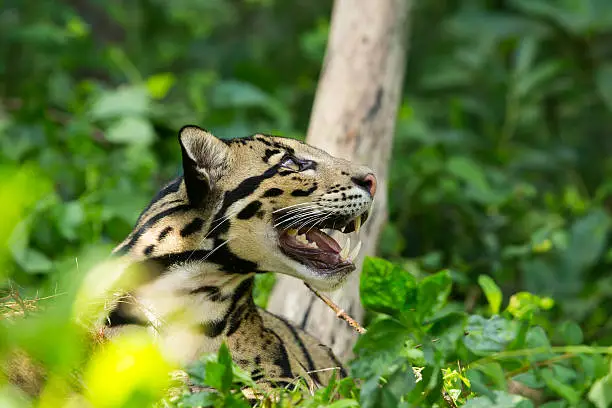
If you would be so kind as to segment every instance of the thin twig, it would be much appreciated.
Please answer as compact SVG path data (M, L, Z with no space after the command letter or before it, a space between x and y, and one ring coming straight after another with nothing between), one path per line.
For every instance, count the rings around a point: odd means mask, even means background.
M309 289L320 299L334 311L338 317L345 321L354 329L360 334L365 334L366 330L343 310L330 299L326 296L320 293L315 289L307 283L305 283L306 287Z

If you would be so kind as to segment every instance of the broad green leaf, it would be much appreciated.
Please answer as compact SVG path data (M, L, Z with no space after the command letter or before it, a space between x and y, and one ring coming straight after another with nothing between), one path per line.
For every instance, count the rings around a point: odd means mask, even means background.
M596 381L591 388L588 393L588 399L598 408L607 408L612 406L612 374L609 374L604 377Z
M494 362L481 365L476 368L486 375L494 384L496 388L505 391L509 390L508 389L503 368L498 362Z
M496 41L528 35L533 35L540 36L546 34L549 30L544 24L540 24L532 19L518 16L514 13L493 12L478 9L457 13L447 24L449 31L456 36L475 40L483 41L490 40L494 45Z
M492 398L485 396L478 397L470 399L462 406L465 408L493 408L491 407L500 408L526 408L533 407L533 404L528 400L522 396L509 394L507 392L499 391L493 391L494 397Z
M410 330L398 322L389 318L385 318L377 321L369 327L367 332L358 338L354 350L357 357L351 364L351 371L354 376L362 378L366 378L375 375L382 375L397 358L409 338Z
M400 364L388 375L386 375L386 382L384 386L398 401L406 394L410 392L415 387L416 379L412 367L407 361Z
M220 400L220 396L217 392L204 391L184 396L180 399L181 406L187 408L211 407L215 406L215 403Z
M565 0L552 2L547 0L511 0L512 5L528 15L540 18L550 19L574 35L578 36L587 35L592 31L603 30L612 24L612 9L609 2L605 0Z
M470 184L472 184L483 190L489 189L489 185L485 177L484 169L471 159L467 157L456 156L451 158L447 163L447 170L456 177Z
M550 401L538 406L538 408L569 408L567 401L563 400L557 400L555 401ZM577 406L581 407L583 406L579 405Z
M478 355L488 355L492 353L502 351L516 336L516 326L515 322L507 320L499 316L494 316L489 319L477 315L473 315L468 318L468 323L465 329L467 333L464 337L464 343L469 350Z
M526 342L527 348L536 349L550 349L551 345L545 330L539 326L533 326L529 328L526 337ZM530 354L528 357L530 361L535 362L544 361L554 356L553 352L546 351L535 353L536 354Z
M545 368L540 371L541 376L548 387L555 393L569 401L573 405L577 404L580 400L580 393L569 386L556 377L551 369Z
M467 187L465 194L472 199L483 204L497 204L504 198L493 190L486 176L486 169L481 165L469 157L461 156L454 156L449 159L446 166L448 172L465 183Z
M62 235L69 240L73 240L77 238L77 229L81 226L85 219L85 212L81 203L77 201L72 201L64 204L60 209L60 213L57 221L59 230Z
M558 74L563 70L564 66L561 61L552 61L544 63L538 65L529 71L522 75L517 77L514 86L513 91L518 98L527 98L533 92L543 88L543 85L557 77Z
M372 377L362 385L360 393L360 406L363 408L394 408L398 406L399 400L385 387L380 386L378 377Z
M123 144L140 144L147 145L153 142L155 134L153 127L149 120L142 117L134 116L124 116L108 128L105 137L108 141Z
M566 263L577 269L575 273L579 273L583 269L591 266L602 255L607 243L607 236L611 230L612 221L609 215L602 209L595 209L573 224L570 230L568 249L564 254L564 258Z
M116 89L103 92L94 103L90 111L92 118L96 120L101 120L117 118L127 116L145 116L149 113L150 107L150 98L146 88L138 86L125 86Z
M482 289L488 301L492 314L498 314L499 312L502 301L502 295L501 291L492 278L483 274L478 277L478 282Z
M597 89L607 106L610 111L612 111L612 64L604 64L597 69L596 76L596 81Z
M359 408L360 406L358 401L351 399L343 399L338 401L337 401L329 405L327 405L327 408Z
M489 403L496 400L496 393L493 389L492 391L487 384L487 380L485 375L481 372L477 370L473 369L468 369L465 375L469 381L471 391L478 394L483 394Z
M538 376L534 370L530 370L526 372L513 377L513 380L520 382L531 388L537 389L545 387L545 382Z
M557 326L556 331L558 337L563 340L566 345L580 345L583 341L583 334L582 330L579 325L574 322L570 321L566 321Z
M362 301L365 307L371 310L391 315L397 317L403 311L410 309L416 309L417 291L417 286L414 277L404 270L385 260L373 257L365 257L360 283L360 292Z
M53 266L53 262L43 253L36 249L32 248L27 248L17 256L14 258L17 262L26 272L34 274L41 273L45 273L50 271Z
M417 308L423 319L433 315L444 307L451 289L452 281L448 271L442 271L427 277L420 281L418 285L418 295L417 299L418 303Z
M238 108L261 107L268 107L270 104L270 97L264 92L253 84L234 80L221 81L213 90L212 97L212 101L216 107L223 108Z

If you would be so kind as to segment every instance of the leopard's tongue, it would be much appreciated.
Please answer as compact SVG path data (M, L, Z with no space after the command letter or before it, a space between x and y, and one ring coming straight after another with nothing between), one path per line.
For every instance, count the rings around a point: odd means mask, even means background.
M342 249L338 243L332 238L328 235L320 230L313 228L306 232L306 239L310 242L315 242L318 247L322 250L336 253L336 254L340 253Z

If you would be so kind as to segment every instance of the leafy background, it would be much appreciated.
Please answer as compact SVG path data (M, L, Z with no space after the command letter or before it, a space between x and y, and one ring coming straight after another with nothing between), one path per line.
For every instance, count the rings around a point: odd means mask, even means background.
M368 311L368 333L359 340L351 370L357 382L335 384L313 396L299 387L283 401L293 405L382 406L450 405L495 406L608 406L612 404L610 363L612 288L610 235L612 230L612 57L612 3L606 0L432 0L413 4L407 75L394 143L389 186L390 218L380 240L379 257L365 263L361 297ZM0 8L0 204L0 257L4 316L0 342L2 356L15 346L27 349L56 374L38 403L50 405L67 392L61 381L74 365L88 364L90 389L105 372L79 343L86 335L68 321L78 285L84 272L128 233L138 214L162 183L180 173L175 131L186 123L201 124L221 137L243 136L258 131L303 138L328 35L330 1L222 0L139 1L39 0L34 7L19 0L5 0ZM182 406L243 404L236 387L248 379L231 380L231 366L221 352L218 360L206 360L191 378L213 386L218 392L171 399ZM129 384L112 406L131 406L132 391L149 402L161 397L144 377ZM0 398L21 407L19 391L5 385ZM264 305L273 280L267 276L258 287L258 302ZM155 354L142 339L125 339L128 348ZM34 313L37 306L59 304L43 317ZM134 376L153 371L137 366ZM102 349L119 359L122 351ZM34 314L30 322L13 317Z

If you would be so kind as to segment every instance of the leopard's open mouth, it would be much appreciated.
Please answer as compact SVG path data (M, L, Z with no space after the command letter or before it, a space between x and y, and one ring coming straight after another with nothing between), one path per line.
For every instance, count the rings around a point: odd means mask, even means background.
M345 234L353 232L359 232L361 226L368 217L368 211L354 218L339 217L341 218L327 219L322 222L313 221L308 225L300 225L299 229L291 228L277 228L279 235L279 246L284 254L306 266L323 274L335 274L340 272L347 273L352 272L355 268L354 260L360 251L361 245L360 239L351 249L350 239L346 236L346 241L342 247L334 238L321 230L326 229L339 231Z

